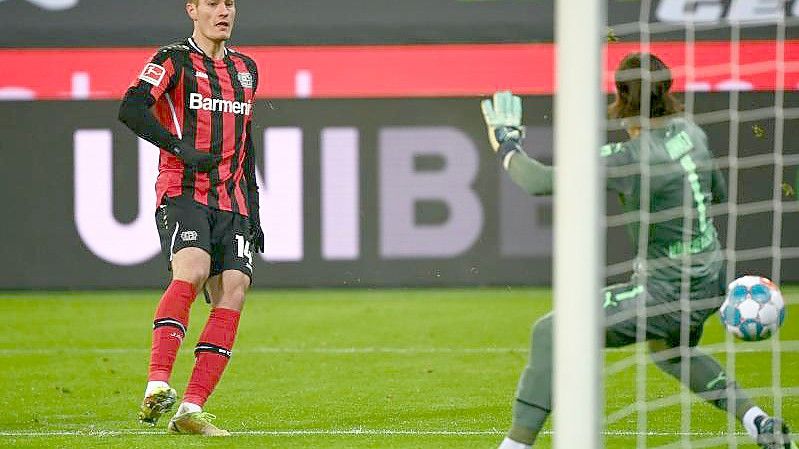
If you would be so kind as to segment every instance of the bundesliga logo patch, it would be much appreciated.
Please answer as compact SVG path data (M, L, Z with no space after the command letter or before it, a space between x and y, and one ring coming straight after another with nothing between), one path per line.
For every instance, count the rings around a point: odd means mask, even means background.
M166 73L166 69L162 66L152 63L148 63L144 68L139 76L139 79L146 82L151 84L156 87L160 85Z
M240 82L244 88L252 89L254 84L252 75L248 72L239 72L238 74L238 78Z

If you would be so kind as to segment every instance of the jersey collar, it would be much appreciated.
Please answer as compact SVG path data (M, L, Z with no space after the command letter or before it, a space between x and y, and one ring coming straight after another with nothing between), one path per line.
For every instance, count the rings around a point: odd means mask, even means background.
M187 40L190 47L194 48L193 49L201 54L207 58L211 59L197 44L193 38L194 37L189 37ZM229 50L228 50L227 46L223 46L224 56L225 57L229 56L228 55Z

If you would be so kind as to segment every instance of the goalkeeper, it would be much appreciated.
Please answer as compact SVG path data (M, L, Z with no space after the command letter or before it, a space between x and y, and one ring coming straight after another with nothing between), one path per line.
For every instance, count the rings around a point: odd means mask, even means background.
M647 311L645 334L653 360L660 369L679 380L683 361L689 364L688 388L721 410L733 413L763 449L796 449L786 425L757 407L724 371L715 359L696 348L706 319L716 311L724 296L723 261L716 229L710 217L710 204L726 201L726 188L721 173L714 167L704 131L679 113L683 106L670 94L671 78L669 68L655 55L635 53L624 58L617 69L615 101L608 108L610 119L622 119L631 140L604 145L599 151L607 169L607 190L618 194L624 212L638 212L641 204L641 176L639 170L643 149L647 151L650 170L648 205L651 213L668 218L650 222L645 261L638 262L630 282L604 288L600 297L605 313L605 347L620 347L637 342L638 305L642 300ZM521 376L513 408L513 425L499 449L530 449L552 409L553 318L551 312L536 322L533 328L530 358ZM481 105L492 147L513 181L531 195L552 194L554 169L529 157L522 149L521 100L509 92L497 92L492 100L484 100ZM679 302L684 286L691 303L688 341L681 341L682 310ZM649 67L649 111L641 111L643 78L643 67ZM630 230L637 251L639 224L633 223ZM690 360L682 360L679 347L692 347ZM639 117L645 114L651 119L649 129L642 129Z

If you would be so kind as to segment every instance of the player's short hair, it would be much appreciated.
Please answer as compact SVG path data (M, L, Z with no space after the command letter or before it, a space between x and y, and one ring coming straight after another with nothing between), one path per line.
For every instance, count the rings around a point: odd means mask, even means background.
M651 118L673 115L683 110L683 106L673 95L670 91L672 84L671 70L659 57L649 53L633 53L628 55L620 62L615 74L615 83L616 89L615 100L608 108L609 118L616 119L639 116L647 116ZM650 100L648 107L648 111L644 111L642 103L644 82L648 78ZM645 75L644 71L647 64L649 73Z

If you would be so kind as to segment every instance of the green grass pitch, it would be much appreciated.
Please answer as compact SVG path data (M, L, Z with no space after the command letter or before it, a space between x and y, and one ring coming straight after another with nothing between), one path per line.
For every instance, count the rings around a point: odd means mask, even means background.
M101 447L140 448L234 447L239 448L495 448L509 425L511 401L518 376L526 360L531 323L550 309L549 289L518 289L253 291L249 296L231 364L205 409L218 416L217 424L234 432L232 438L213 440L165 434L165 418L155 429L138 425L135 416L144 387L152 316L159 292L0 293L0 411L0 447L97 448ZM681 388L649 363L644 370L649 401L662 407L640 416L634 411L625 417L620 411L635 402L637 371L623 364L636 359L636 347L606 352L606 415L614 419L604 429L607 449L632 449L640 439L652 447L692 440L691 447L728 447L717 439L727 432L727 417L700 401L693 400L690 426L671 399ZM781 375L784 417L799 427L799 354L799 305L792 305L781 335ZM755 393L768 395L774 374L771 342L750 344L736 343L736 378ZM172 384L180 392L185 387L192 360L191 351L207 315L207 306L199 299L193 310L187 340L178 358ZM724 360L724 334L716 316L710 318L702 344ZM549 426L536 448L550 448ZM799 298L799 288L783 289L789 300ZM752 447L738 426L735 431L743 447ZM639 417L646 416L645 433L638 432ZM764 408L773 409L770 397L761 397ZM710 439L708 446L695 442Z

